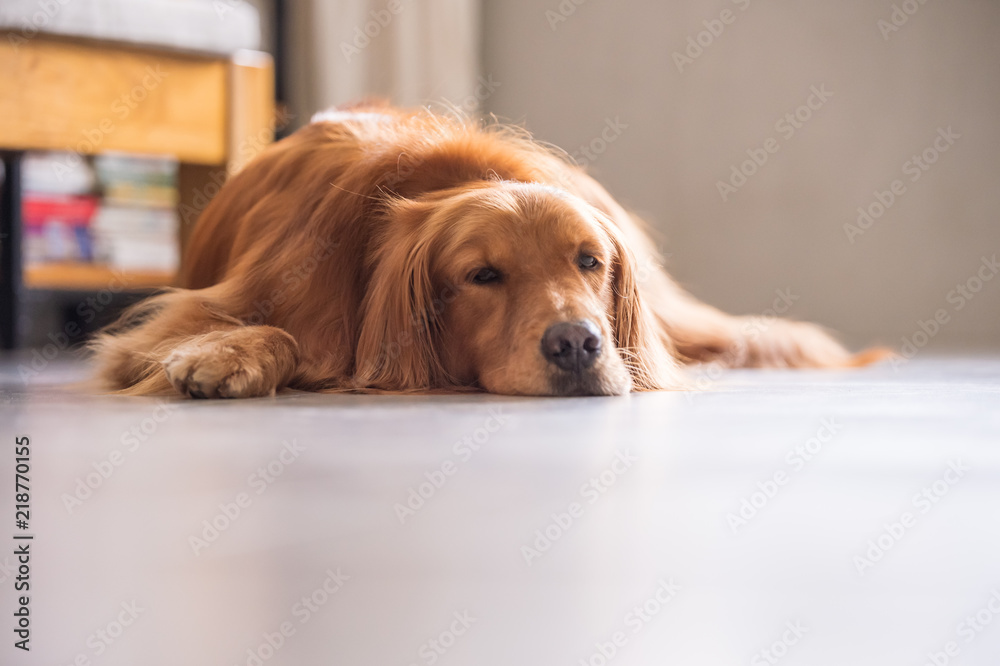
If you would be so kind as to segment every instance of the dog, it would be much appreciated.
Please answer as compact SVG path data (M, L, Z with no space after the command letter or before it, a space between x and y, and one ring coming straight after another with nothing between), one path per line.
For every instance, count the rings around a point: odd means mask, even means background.
M853 355L821 328L810 323L731 316L697 300L669 278L641 221L626 211L601 185L556 150L536 142L521 128L475 122L452 114L368 104L317 113L309 125L269 147L229 180L204 210L189 239L176 288L134 306L92 343L101 380L107 388L136 396L177 392L193 398L265 397L281 390L380 392L480 391L533 396L610 395L685 387L683 365L711 361L731 367L833 368L865 365L884 356L880 349Z

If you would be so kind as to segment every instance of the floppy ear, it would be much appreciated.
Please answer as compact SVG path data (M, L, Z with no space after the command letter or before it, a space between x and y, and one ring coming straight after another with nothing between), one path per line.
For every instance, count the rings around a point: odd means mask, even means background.
M677 365L667 347L667 341L662 337L649 306L644 303L637 280L638 271L636 258L624 241L622 233L611 221L601 219L614 250L612 287L613 293L611 310L612 326L615 342L631 375L634 390L658 390L677 386Z
M446 383L446 376L437 351L436 344L440 299L435 300L430 267L433 239L422 233L420 216L427 215L420 204L407 202L393 204L388 214L395 219L388 225L389 233L375 253L374 267L362 305L362 316L355 362L355 380L358 386L394 391L425 389Z

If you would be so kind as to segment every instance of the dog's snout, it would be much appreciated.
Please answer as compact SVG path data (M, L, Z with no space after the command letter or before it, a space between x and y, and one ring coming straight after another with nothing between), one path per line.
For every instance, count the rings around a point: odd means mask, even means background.
M563 322L550 326L542 337L542 351L547 360L563 370L578 373L592 365L601 352L602 344L600 331L593 322L585 320L574 322Z

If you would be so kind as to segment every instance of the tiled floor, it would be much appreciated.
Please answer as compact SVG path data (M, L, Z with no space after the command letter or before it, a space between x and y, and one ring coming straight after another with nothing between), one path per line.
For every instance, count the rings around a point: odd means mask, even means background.
M18 372L32 360L21 356L0 363L0 486L3 511L1 664L388 666L414 664L474 666L802 664L806 665L997 664L1000 657L1000 358L925 359L849 373L740 371L705 379L700 393L640 394L622 398L520 399L494 396L428 397L286 395L273 399L224 402L113 398L81 394L68 385L85 370L77 361L54 359L25 381ZM13 468L15 435L31 437L31 653L13 649Z

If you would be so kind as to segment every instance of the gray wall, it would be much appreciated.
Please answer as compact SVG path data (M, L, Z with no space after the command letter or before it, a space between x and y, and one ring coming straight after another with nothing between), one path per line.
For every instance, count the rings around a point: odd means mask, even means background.
M980 268L982 259L1000 252L998 165L1000 102L1000 3L989 0L894 0L914 13L895 15L900 28L883 36L878 20L892 24L893 1L857 0L825 2L582 0L485 0L484 70L502 84L485 103L487 110L523 123L539 137L574 153L594 141L590 169L623 203L642 214L661 232L670 270L697 295L732 312L762 313L786 287L798 298L788 314L832 326L853 344L880 342L897 347L937 314L943 322L928 342L928 350L1000 348L1000 277L979 284L976 272L992 278L996 269ZM758 159L768 138L775 153L724 202L716 186L755 149ZM895 179L897 195L882 216L850 241L844 227L857 222L857 207L876 203L875 191L890 191ZM673 57L725 10L729 24L680 72ZM916 180L911 157L933 146L939 130L950 128L957 136L947 148ZM815 110L799 110L803 121L798 129L775 123L807 102L813 85L833 94ZM969 281L982 289L969 300L954 288ZM601 138L609 121L623 126Z

